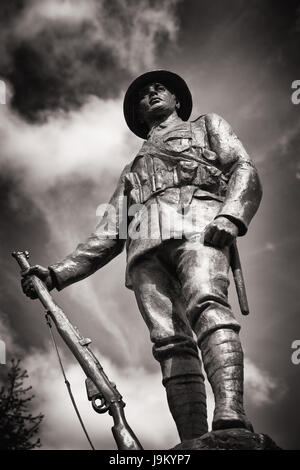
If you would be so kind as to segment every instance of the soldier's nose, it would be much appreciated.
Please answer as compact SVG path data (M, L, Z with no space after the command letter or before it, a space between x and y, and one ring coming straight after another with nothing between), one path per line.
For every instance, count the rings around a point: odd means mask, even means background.
M151 90L153 91L149 91L149 98L153 98L152 97L157 95L158 94L156 90Z
M153 85L154 86L149 86L148 93L150 97L154 95L157 95L157 90L155 86Z

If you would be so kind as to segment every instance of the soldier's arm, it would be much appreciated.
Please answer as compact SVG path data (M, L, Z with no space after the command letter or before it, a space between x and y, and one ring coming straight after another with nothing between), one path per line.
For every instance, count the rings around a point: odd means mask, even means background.
M31 275L36 275L44 282L49 290L56 288L60 290L75 282L79 281L87 277L106 264L119 254L124 249L126 234L122 238L120 235L120 227L123 222L123 218L127 216L127 207L120 211L120 197L126 205L126 198L124 201L124 178L130 168L130 164L124 168L115 191L109 203L108 210L98 225L95 231L89 235L87 239L78 245L74 251L62 260L52 265L47 268L37 265L22 273L22 287L25 294L34 300L37 296L31 280Z
M226 197L217 217L225 217L237 225L238 229L238 235L241 236L246 233L249 225L259 206L262 195L262 189L257 170L252 160L226 120L216 114L212 113L205 116L206 129L211 149L217 154L222 170L230 176Z
M123 218L127 216L127 210L122 211L120 201L124 203L124 177L130 169L128 164L124 169L121 175L117 186L114 193L109 202L109 206L101 221L94 232L90 234L86 240L78 244L75 250L61 261L50 266L49 268L54 285L59 291L73 283L81 280L92 274L122 252L125 244L125 238L120 237L120 227L123 222ZM112 209L112 213L109 209Z
M206 227L205 234L205 242L214 246L222 248L232 243L235 237L244 235L247 231L249 225L259 206L262 195L262 190L257 171L253 162L240 141L233 131L230 125L221 117L214 113L205 115L205 125L208 139L211 150L217 154L217 160L222 171L229 177L228 186L225 199L215 219Z

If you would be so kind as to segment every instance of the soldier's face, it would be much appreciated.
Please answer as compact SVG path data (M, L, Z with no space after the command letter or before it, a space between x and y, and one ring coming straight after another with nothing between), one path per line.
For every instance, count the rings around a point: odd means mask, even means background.
M154 117L163 114L170 114L176 110L176 106L177 100L175 95L170 91L161 83L151 83L143 88L138 95L138 110L140 117L146 121L151 117Z

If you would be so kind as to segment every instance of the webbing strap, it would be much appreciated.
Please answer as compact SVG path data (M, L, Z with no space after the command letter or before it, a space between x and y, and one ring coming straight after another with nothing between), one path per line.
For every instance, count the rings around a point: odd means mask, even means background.
M71 401L84 433L93 451L95 448L89 436L78 409L75 399L72 392L70 383L67 378L65 372L56 341L52 329L51 318L49 313L47 311L46 316L47 325L49 326L49 329L52 340L58 359L62 373Z

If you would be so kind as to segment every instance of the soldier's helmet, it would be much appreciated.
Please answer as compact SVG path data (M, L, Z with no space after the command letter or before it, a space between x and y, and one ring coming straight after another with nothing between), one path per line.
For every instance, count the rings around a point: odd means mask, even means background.
M126 122L131 131L143 139L145 140L149 131L146 124L139 121L137 114L138 92L148 84L153 83L161 83L170 91L175 94L180 103L180 107L177 112L180 118L185 121L189 119L192 109L192 97L189 89L185 81L178 75L172 72L164 70L156 70L154 71L146 72L135 79L129 86L124 98L123 109Z

